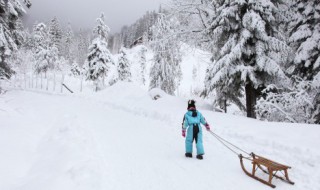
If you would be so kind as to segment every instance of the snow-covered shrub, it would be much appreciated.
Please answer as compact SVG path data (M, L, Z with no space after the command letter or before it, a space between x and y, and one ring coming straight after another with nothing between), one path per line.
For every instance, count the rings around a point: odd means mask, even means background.
M320 123L320 90L320 83L315 83L312 81L306 81L296 77L295 76L292 89L282 89L278 88L274 85L270 85L262 92L266 95L259 100L256 107L257 115L259 119L266 119L269 121L290 122L297 123Z

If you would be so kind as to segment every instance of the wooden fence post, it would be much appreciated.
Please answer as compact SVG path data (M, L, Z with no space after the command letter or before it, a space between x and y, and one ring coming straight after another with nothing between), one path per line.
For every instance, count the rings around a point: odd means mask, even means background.
M47 84L46 85L46 90L48 91L49 82L49 78L46 73Z
M61 93L63 93L63 89L64 77L64 73L62 73L61 87Z
M83 75L81 75L81 79L80 88L80 92L82 92L83 86Z
M26 90L27 88L27 82L26 73L24 73L24 84Z
M41 79L40 81L41 83L41 89L43 89L43 73L41 71L41 77L40 75Z
M56 83L56 71L54 69L54 77L53 81L54 79L53 83L54 82L53 86L53 90L55 93Z

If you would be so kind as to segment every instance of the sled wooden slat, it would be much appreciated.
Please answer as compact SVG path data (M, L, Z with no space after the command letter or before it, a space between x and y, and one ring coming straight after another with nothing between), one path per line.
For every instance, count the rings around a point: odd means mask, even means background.
M272 184L272 180L274 177L293 185L294 183L289 179L288 172L287 170L291 168L290 166L287 166L271 160L258 155L256 155L253 153L251 153L252 158L248 159L252 161L252 165L253 165L251 173L246 170L243 163L243 158L245 158L241 155L239 155L241 166L244 172L249 176L273 188L277 187L276 186ZM260 178L255 175L255 174L257 170L258 169L262 170L265 173L269 175L268 181ZM284 177L277 175L276 176L277 172L282 172L284 173Z
M291 168L290 166L285 166L287 165L280 164L271 160L264 158L265 157L255 155L253 159L253 162L257 164L263 165L273 170L283 170Z

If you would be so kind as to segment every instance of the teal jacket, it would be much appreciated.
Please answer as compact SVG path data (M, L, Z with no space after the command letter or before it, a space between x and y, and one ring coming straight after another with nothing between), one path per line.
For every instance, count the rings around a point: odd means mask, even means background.
M184 115L184 119L183 128L186 129L190 126L192 126L194 124L198 124L200 127L200 123L204 125L208 124L207 123L205 119L201 113L198 111L196 110L192 111L194 110L190 110ZM195 112L197 113L197 116L195 117L192 116L194 111Z

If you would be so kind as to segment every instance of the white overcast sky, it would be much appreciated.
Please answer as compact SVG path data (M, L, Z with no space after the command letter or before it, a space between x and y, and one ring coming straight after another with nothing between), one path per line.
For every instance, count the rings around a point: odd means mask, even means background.
M27 14L25 18L25 21L28 26L32 26L35 21L42 22L50 20L55 16L59 19L61 25L66 25L66 23L70 22L75 31L79 28L86 28L91 29L95 25L95 21L98 16L104 11L106 19L106 23L111 29L112 33L120 31L121 27L125 25L130 25L144 14L148 10L157 10L161 3L165 3L169 0L31 0L33 5L32 5L31 9L27 10Z

